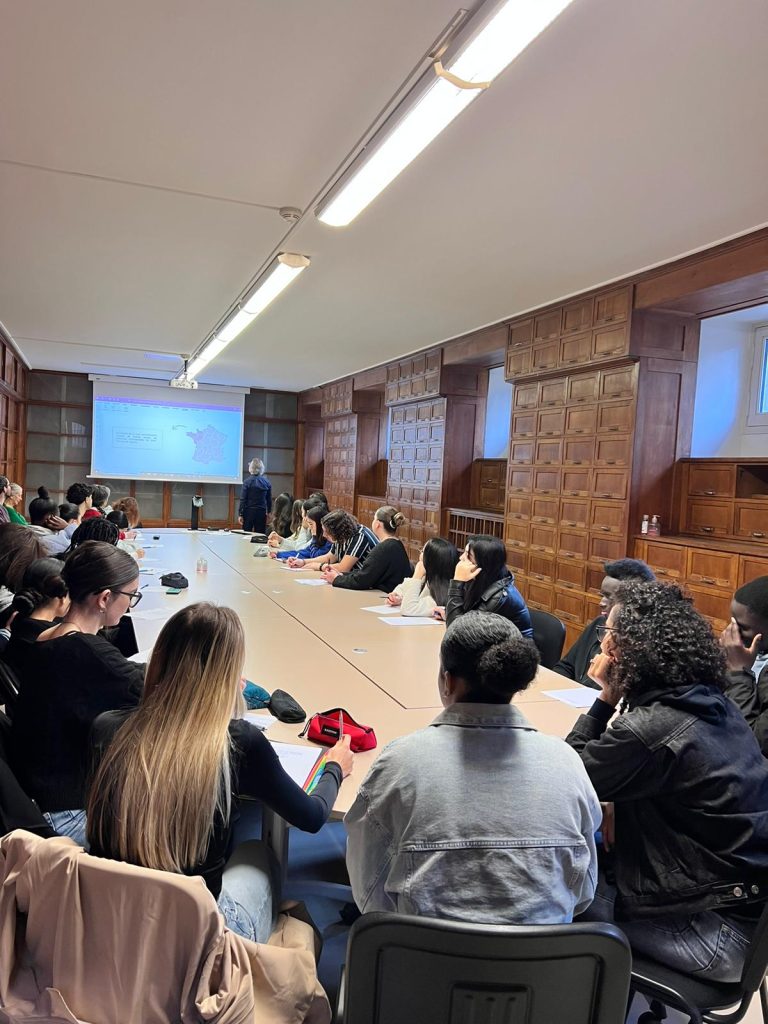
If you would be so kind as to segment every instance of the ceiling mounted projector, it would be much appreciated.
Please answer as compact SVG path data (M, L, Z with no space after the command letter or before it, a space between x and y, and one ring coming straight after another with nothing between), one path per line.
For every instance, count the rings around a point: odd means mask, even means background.
M170 386L175 388L188 389L198 389L198 382L195 380L191 380L185 377L181 377L179 378L174 378L170 380Z

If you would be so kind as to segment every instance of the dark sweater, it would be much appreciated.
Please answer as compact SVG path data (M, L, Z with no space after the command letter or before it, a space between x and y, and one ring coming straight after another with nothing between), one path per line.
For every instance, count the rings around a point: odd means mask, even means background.
M95 635L75 632L65 636L31 644L24 661L19 697L14 712L10 746L12 767L24 791L37 802L41 810L51 812L84 808L87 773L90 759L90 729L95 718L104 711L136 705L142 692L145 666L126 660L107 639Z
M333 586L343 589L360 590L381 590L388 593L401 583L407 577L412 576L412 567L404 546L398 538L389 538L372 548L364 559L357 563L351 571L336 577L333 582Z
M3 654L3 660L21 680L23 675L26 659L38 636L46 630L51 628L55 623L51 621L17 616L12 623L10 640Z
M554 671L581 684L596 689L600 689L588 676L587 672L592 659L600 650L600 642L597 636L597 627L605 624L605 616L598 616L587 625L578 639L558 663L554 667Z
M232 794L259 799L292 825L308 832L317 832L327 820L334 804L342 778L341 768L334 762L328 763L312 794L308 795L284 771L272 746L263 733L252 724L243 720L232 720L229 731L232 742ZM223 869L230 854L234 819L232 815L226 823L219 817L212 823L210 843L205 861L186 870L186 875L201 875L212 894L218 898L221 890ZM109 712L96 719L91 736L94 752L95 767L118 729L127 719L131 712ZM96 855L115 857L108 844L103 848L91 847L90 852Z

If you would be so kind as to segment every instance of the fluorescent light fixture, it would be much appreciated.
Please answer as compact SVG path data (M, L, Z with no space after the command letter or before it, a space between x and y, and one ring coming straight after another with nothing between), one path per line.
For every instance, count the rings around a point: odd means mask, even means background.
M347 173L317 208L316 215L322 222L334 226L346 226L429 145L436 136L570 4L573 0L505 0L494 8L479 29L476 17L442 61L446 70L466 84L463 88L450 83L446 78L436 77L432 68L423 76L403 102L407 108L401 116L397 110L386 124L366 147Z
M240 303L237 310L195 356L188 365L186 372L187 378L192 379L215 358L311 263L309 258L300 254L284 253L278 256L261 276L252 290Z

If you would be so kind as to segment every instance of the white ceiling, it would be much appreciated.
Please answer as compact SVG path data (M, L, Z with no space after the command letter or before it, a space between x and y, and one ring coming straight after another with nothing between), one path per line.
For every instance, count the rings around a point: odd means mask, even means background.
M227 4L184 0L67 0L0 0L0 317L33 367L146 375L164 363L143 354L194 351L276 246L312 256L312 267L201 376L209 382L301 389L366 367L756 227L766 221L768 134L766 127L768 4L763 0L623 0L578 0L365 212L345 230L323 226L309 213L280 244L288 228L275 209L282 205L307 206L454 14L459 0L227 0Z

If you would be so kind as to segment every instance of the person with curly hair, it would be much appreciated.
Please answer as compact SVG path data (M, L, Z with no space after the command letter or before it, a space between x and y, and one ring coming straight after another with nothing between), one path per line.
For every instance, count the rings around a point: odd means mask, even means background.
M578 755L559 739L538 733L511 700L534 680L540 660L536 649L507 618L493 613L468 611L447 628L441 644L438 689L444 710L427 728L395 740L380 755L366 777L344 822L348 833L347 862L354 899L362 912L387 911L492 924L547 924L568 922L591 903L597 879L597 858L594 835L602 817L599 802Z
M603 871L589 919L617 921L638 953L707 982L737 982L756 923L768 897L768 765L739 709L726 695L726 659L709 625L676 586L657 583L628 583L621 587L601 633L601 651L592 662L591 676L601 689L591 709L580 717L566 741L579 752L600 800L613 802L615 810L611 882ZM620 701L623 713L610 722Z
M304 560L303 567L323 571L333 566L334 574L351 572L358 564L362 565L371 551L379 542L372 530L359 523L355 517L344 509L336 509L325 514L321 521L324 535L332 544L329 554Z

